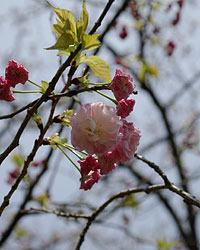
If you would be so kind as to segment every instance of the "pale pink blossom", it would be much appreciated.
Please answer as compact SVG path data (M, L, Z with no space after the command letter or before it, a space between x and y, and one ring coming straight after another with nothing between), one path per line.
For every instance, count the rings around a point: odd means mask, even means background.
M72 128L71 135L71 142L74 147L80 151L85 150L87 153L92 154L100 155L104 153L109 151L112 147L116 145L118 138L119 134L119 130L122 124L118 117L114 108L106 105L100 102L96 103L89 103L81 106L78 112L73 115L71 119L71 124Z
M88 156L84 159L83 160L79 160L78 162L80 165L81 166L81 170L80 171L82 175L88 175L90 171L98 170L97 169L99 165L98 164L98 159L94 157L91 155L90 155Z
M126 99L133 93L135 86L135 84L133 84L133 79L130 75L126 74L122 71L118 69L116 69L116 72L114 77L109 87L109 89L111 89L117 101L119 101L122 99Z
M140 134L140 130L136 128L134 124L133 123L129 123L125 120L121 120L123 121L123 125L120 130L120 131L122 134L118 144L115 149L118 151L119 156L120 160L122 163L126 163L133 159L135 151L136 151L138 144L139 146L139 141L141 136Z
M81 182L80 189L88 190L91 189L94 184L97 183L100 178L100 174L99 174L98 170L94 170L96 171L91 171L87 176L83 176L81 179Z
M109 173L110 172L118 166L119 156L119 154L117 150L113 150L111 151L110 151L106 153L105 153L98 158L99 160L99 162L100 174L104 175Z
M5 80L1 75L0 78L0 100L4 100L10 102L14 100L16 99L13 96L11 91L10 86L7 80Z
M123 99L119 101L118 104L117 115L120 116L122 117L120 118L124 118L128 116L133 110L135 104L135 100L133 99Z
M15 87L16 84L20 83L25 84L25 83L28 79L28 72L23 65L13 60L10 60L8 64L5 71L5 77L7 81L8 79L9 84L13 87Z

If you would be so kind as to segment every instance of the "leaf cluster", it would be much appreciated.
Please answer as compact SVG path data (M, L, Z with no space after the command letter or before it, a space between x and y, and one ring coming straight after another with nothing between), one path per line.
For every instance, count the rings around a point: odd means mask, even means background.
M85 0L83 0L82 9L80 19L76 21L74 14L68 10L64 9L56 8L47 1L57 15L57 23L53 25L53 30L57 36L57 40L55 44L46 50L59 50L58 56L65 55L69 55L77 49L77 47L81 45L81 50L74 59L76 67L83 63L85 63L91 68L95 75L96 75L102 79L106 82L111 82L111 77L110 70L108 64L101 58L97 56L90 56L86 58L86 54L82 54L82 51L87 50L91 50L99 47L100 43L97 39L100 34L86 34L86 30L88 25L88 13L86 7Z
M46 49L50 50L54 50L56 49L60 50L59 54L57 55L69 55L70 53L75 51L77 47L81 44L82 46L82 50L90 50L99 47L100 43L97 39L99 35L99 34L92 35L86 34L86 30L88 25L88 13L86 9L86 5L84 0L83 3L81 15L79 20L76 21L76 19L73 13L68 10L64 9L56 8L53 6L48 2L48 3L52 8L56 14L58 18L56 19L57 23L53 25L53 30L57 35L57 42L52 46Z

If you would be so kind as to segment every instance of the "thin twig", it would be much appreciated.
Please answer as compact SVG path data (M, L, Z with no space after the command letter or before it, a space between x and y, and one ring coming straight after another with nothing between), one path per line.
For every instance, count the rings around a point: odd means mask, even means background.
M28 104L16 111L7 115L0 116L0 120L5 119L11 118L20 113L26 110L34 105L39 99L36 99L36 100Z
M192 205L196 206L200 208L200 200L196 199L196 197L185 191L176 186L171 182L170 181L166 175L161 169L159 166L143 157L143 156L137 154L133 155L139 160L143 161L144 162L153 169L154 169L154 171L158 173L161 178L162 178L166 185L166 188L177 194L183 198L186 203Z
M103 11L98 19L95 23L93 27L89 33L91 35L95 33L98 28L99 27L100 27L102 22L104 18L108 12L110 8L115 0L109 0L107 4L103 10Z
M144 192L148 194L151 192L156 191L163 189L166 189L166 185L162 184L159 184L155 185L149 186L145 188L134 188L126 190L123 191L113 196L104 203L97 209L94 211L88 220L88 221L85 227L80 235L80 237L75 249L76 250L80 250L82 244L83 244L85 237L85 236L91 225L95 220L98 215L111 203L115 200L129 195L135 193L139 193Z
M73 218L77 219L79 218L88 219L91 217L81 214L71 213L67 213L59 211L54 209L38 208L30 208L27 210L21 210L21 213L24 214L31 214L32 212L43 213L47 213L54 214L60 217L69 218Z

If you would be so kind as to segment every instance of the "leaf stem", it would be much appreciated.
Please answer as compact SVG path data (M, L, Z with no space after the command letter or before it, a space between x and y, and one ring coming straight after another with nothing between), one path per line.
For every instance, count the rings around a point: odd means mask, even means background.
M78 151L78 150L73 147L73 146L66 144L62 144L61 146L70 150L71 148L71 150L75 150ZM81 152L81 153L87 156L88 154L82 151ZM81 157L80 154L79 157ZM73 151L73 152L74 152L75 151ZM80 152L81 151L79 151L79 152Z
M108 96L97 90L96 91L97 93L103 96L111 101L117 105L118 105L117 101L114 99Z
M42 93L39 91L24 91L16 90L12 90L13 93Z
M80 174L80 169L71 159L61 147L58 143L57 146L60 150L68 159L76 168L79 172Z
M29 82L34 85L40 88L41 90L41 86L28 79L28 83Z
M106 82L104 83L89 83L89 85L100 86L106 85L110 85L111 82Z

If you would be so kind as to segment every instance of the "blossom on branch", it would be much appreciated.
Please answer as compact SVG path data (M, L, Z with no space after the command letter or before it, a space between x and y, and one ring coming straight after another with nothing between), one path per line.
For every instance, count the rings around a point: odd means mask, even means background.
M118 152L117 150L113 150L108 152L103 154L103 155L99 157L100 173L103 175L107 174L113 170L118 166L119 156Z
M8 82L8 81L1 76L0 77L0 100L4 100L10 102L14 100L15 100L15 99L12 94L9 83Z
M119 119L114 108L106 105L101 102L96 103L89 103L81 106L78 112L74 114L71 118L71 124L72 128L71 135L71 142L74 147L80 151L85 150L89 154L93 154L100 155L104 153L109 151L112 147L116 145L118 139L120 126L123 124Z
M14 87L19 83L25 84L25 83L28 79L28 72L23 65L13 60L10 60L5 70L5 79L9 82L10 86Z
M122 135L119 141L117 147L116 145L116 149L118 152L120 161L123 163L126 163L133 159L135 151L136 151L137 147L139 144L140 136L141 138L140 130L136 128L134 124L133 123L129 123L125 120L121 120L123 121L123 126L121 126L120 131Z
M123 99L119 101L118 104L117 115L120 116L122 117L120 118L124 118L128 116L133 110L135 104L135 100L133 99L129 99L125 100Z
M98 170L94 170L96 171L91 171L87 176L83 176L81 179L81 182L80 189L82 189L86 190L91 189L94 184L97 183L100 178L100 174L99 174Z
M83 160L79 160L78 163L80 164L81 168L80 172L82 173L80 174L87 175L88 175L90 171L92 171L97 170L98 166L98 162L97 158L96 158L91 155L88 156L84 159Z
M130 75L126 74L122 71L120 69L116 69L116 72L114 77L109 87L109 89L111 89L117 101L119 101L123 99L127 99L133 92L135 87L135 84L133 84L133 79Z

